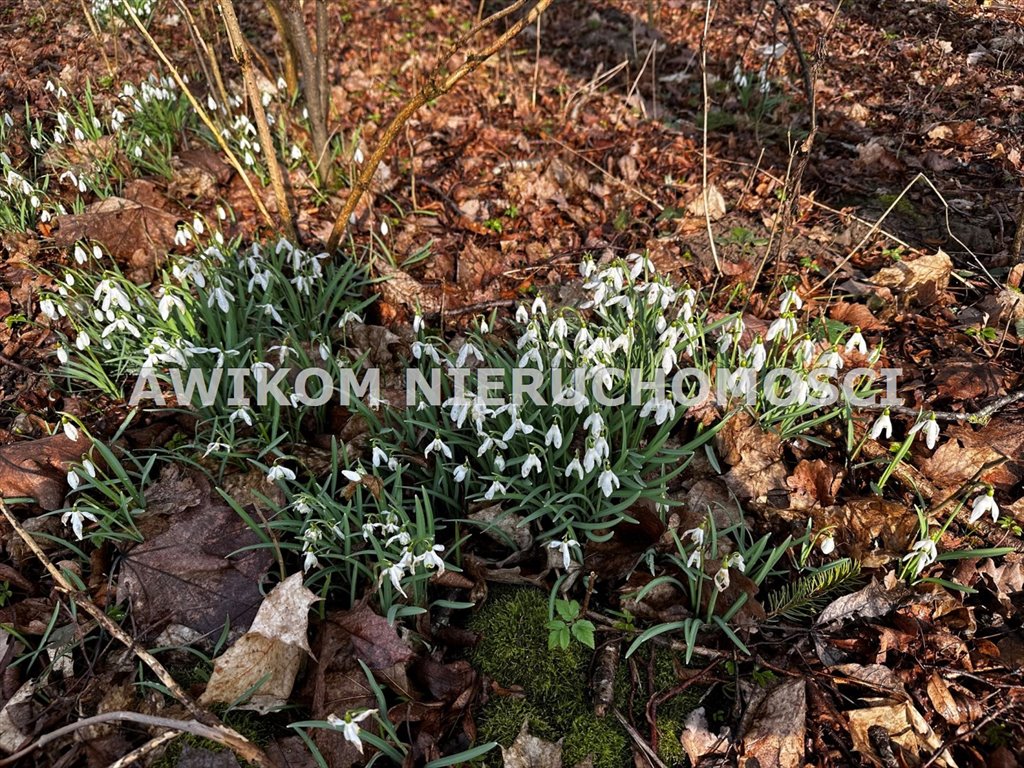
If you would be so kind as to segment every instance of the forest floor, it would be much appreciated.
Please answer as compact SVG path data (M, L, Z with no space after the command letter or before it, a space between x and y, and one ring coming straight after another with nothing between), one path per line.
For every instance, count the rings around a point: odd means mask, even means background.
M363 351L407 358L413 318L422 309L444 339L463 338L477 313L507 314L541 294L551 307L580 301L579 264L645 253L660 273L708 294L710 318L741 308L749 343L769 327L784 289L800 295L802 317L825 328L858 329L898 375L897 446L867 436L877 411L791 437L736 420L714 438L721 472L701 462L673 489L685 500L738 508L749 531L778 539L811 526L860 568L860 581L801 619L752 627L765 613L753 587L739 634L747 654L717 633L700 634L702 654L669 663L670 684L656 683L654 655L623 657L640 630L681 620L682 591L636 593L640 560L692 526L646 512L635 526L615 526L610 542L584 542L567 589L598 628L598 651L579 674L589 705L623 711L625 758L589 753L554 726L501 747L507 766L591 764L1018 766L1024 741L1024 347L1024 11L1009 4L867 0L713 4L701 69L705 5L682 0L559 1L486 65L410 118L357 210L348 246L372 260ZM211 470L200 450L166 467L137 492L150 516L120 539L92 518L76 541L68 524L83 449L60 427L69 421L124 455L172 454L193 424L179 412L155 410L129 422L125 400L68 385L56 348L74 341L63 320L47 320L39 300L75 262L75 242L97 242L137 284L156 286L173 256L193 247L171 239L184 223L203 218L243 244L275 237L238 175L212 145L184 131L169 152L169 173L123 172L114 196L135 206L131 215L96 212L103 193L77 191L32 152L32 125L52 134L61 102L51 82L75 97L91 88L99 111L109 110L124 86L167 71L132 25L90 26L80 3L8 0L0 9L0 112L12 117L1 148L10 167L50 174L48 194L66 213L0 231L0 485L6 519L0 522L0 751L9 756L62 727L103 712L134 711L142 721L81 727L16 757L14 765L106 765L147 743L140 765L169 759L152 716L199 722L214 716L254 739L257 756L195 727L165 765L233 765L231 754L284 766L358 764L362 757L340 729L287 727L371 707L387 711L406 765L436 762L481 742L491 701L534 696L528 686L500 679L471 650L487 623L445 606L389 624L372 591L339 599L322 583L298 660L271 648L252 663L276 678L275 664L295 667L271 714L259 717L206 694L214 656L238 640L278 577L304 570L301 547L245 538L281 496L258 472ZM387 120L426 81L443 46L477 17L476 3L332 3L328 77L342 181L358 169L353 153L369 156ZM511 561L482 544L428 587L453 605L505 596L510 584L553 590L562 558L533 540ZM289 185L300 244L321 251L349 188L319 188L301 164L289 163ZM203 102L210 88L181 8L163 0L148 27ZM351 412L337 408L314 430L288 437L289 452L311 476L338 459L331 442L351 439ZM237 10L261 72L277 73L280 48L263 2L243 0ZM941 553L975 550L977 557L939 557L922 580L907 576L906 555L932 534ZM703 717L680 715L675 732L656 717L658 707L699 687ZM143 658L125 654L117 633L153 651L181 687L177 692ZM908 433L921 414L934 413L941 432L933 449ZM995 521L969 519L975 499L989 492L999 505ZM222 33L210 36L230 84L240 82ZM694 642L666 631L657 648L674 653ZM368 758L388 730L365 720ZM293 589L286 626L307 597ZM257 186L264 207L278 211L269 186ZM193 9L202 27L214 18L204 2ZM95 159L82 143L76 169ZM369 688L355 658L376 674Z

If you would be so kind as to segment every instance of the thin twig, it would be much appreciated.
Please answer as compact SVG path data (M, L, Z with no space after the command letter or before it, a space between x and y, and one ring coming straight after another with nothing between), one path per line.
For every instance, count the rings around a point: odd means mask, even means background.
M283 176L260 93L253 70L249 47L244 37L237 18L232 0L216 0L225 24L233 54L240 67L249 102L256 122L258 135L266 160L272 188L278 207L278 213L289 239L295 242L297 238L290 206L285 189Z
M240 734L221 723L215 715L202 709L180 686L161 663L147 650L138 645L124 630L86 596L78 591L54 564L0 498L0 512L52 577L57 588L68 596L80 608L93 617L105 631L124 645L157 676L173 697L183 704L199 725L209 730L207 737L229 747L246 760L268 768L277 768L263 751ZM12 763L18 755L13 755L0 763L0 767ZM168 720L163 726L177 727L169 724L181 721ZM117 713L107 713L98 717L111 716ZM126 713L138 717L147 717L134 713ZM39 746L38 741L29 751ZM80 721L73 726L81 727ZM206 721L209 725L202 725L202 721ZM56 733L63 735L60 728Z
M0 760L0 767L11 765L35 751L81 729L113 722L130 722L147 726L163 728L190 734L211 740L237 750L238 745L227 741L221 729L209 726L194 720L182 721L170 718L154 716L128 711L111 711L78 720L44 735L28 746ZM252 759L246 755L251 751L246 748L245 753L238 751L245 759ZM234 734L243 740L248 747L253 747L244 737Z
M927 411L929 415L934 417L937 421L974 424L982 426L986 425L997 412L1024 399L1024 389L1006 395L975 412L968 413L945 411ZM894 405L869 404L864 406L858 406L865 410L889 410L892 414L916 417L920 415L923 409Z
M176 82L201 120L206 126L234 169L238 173L267 224L273 228L274 222L247 174L236 156L207 112L199 103L178 71L155 40L148 31L129 4L125 4L121 7L126 11L146 41L168 69L172 77Z
M467 55L464 63L453 72L445 75L442 62L428 75L426 84L402 107L385 128L375 149L364 165L341 211L335 221L327 243L327 252L334 253L349 224L349 220L363 194L368 190L378 167L406 121L425 104L447 93L460 81L473 72L504 47L526 26L534 22L554 0L538 0L528 13L513 24L493 42L480 50ZM510 12L513 7L509 7L493 15L477 26L490 24ZM464 39L469 39L477 30L472 30ZM522 4L521 0L512 6L516 7Z
M108 768L124 768L139 760L169 742L175 739L180 735L180 731L169 730L143 744L139 747L126 754L108 766Z

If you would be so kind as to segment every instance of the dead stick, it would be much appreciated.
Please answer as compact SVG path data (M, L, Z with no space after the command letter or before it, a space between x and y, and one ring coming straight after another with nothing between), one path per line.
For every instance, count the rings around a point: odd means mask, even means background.
M1020 390L1001 397L978 411L971 413L962 413L946 411L928 411L938 421L975 424L983 426L989 423L991 419L997 412L1006 407L1024 399L1024 390ZM919 417L921 410L905 406L873 405L862 406L862 409L871 411L886 410L893 414Z
M341 211L335 221L327 243L327 251L333 254L346 230L351 216L362 196L367 190L378 167L406 121L426 103L447 93L462 79L473 72L492 56L503 48L526 26L534 22L554 0L538 0L528 14L511 25L509 29L492 43L478 52L470 53L463 64L452 73L445 76L440 63L428 77L426 83L399 111L386 127L379 142L363 167ZM500 11L482 23L488 24L505 13Z
M44 735L28 746L0 761L0 766L12 765L22 758L47 745L81 729L112 722L129 722L186 733L205 738L235 749L240 745L230 743L220 729L203 724L194 720L182 721L170 718L146 715L129 711L111 711L76 721ZM251 759L241 752L238 753L247 759ZM246 741L245 745L253 746Z
M267 164L271 182L271 186L277 202L279 216L292 243L297 241L292 215L284 185L284 181L258 85L253 70L249 47L244 37L237 18L232 0L217 0L226 28L234 57L240 66L244 83L256 123L259 138Z
M56 586L85 611L109 634L123 644L138 658L152 670L174 698L183 704L197 721L207 720L212 725L204 726L217 735L216 740L230 747L246 760L267 768L277 768L263 751L232 729L222 724L216 716L200 708L180 686L161 663L147 650L141 647L99 607L74 587L54 564L0 498L0 511L14 530L34 554L54 580ZM0 764L4 765L12 760L13 756Z

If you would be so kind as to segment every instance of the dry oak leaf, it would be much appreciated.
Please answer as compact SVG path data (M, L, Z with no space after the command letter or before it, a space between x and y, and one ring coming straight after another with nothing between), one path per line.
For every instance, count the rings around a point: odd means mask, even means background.
M930 755L943 746L942 742L915 707L908 701L896 705L872 707L847 712L854 748L874 764L880 765L873 739L869 732L875 725L882 728L890 740L912 755ZM949 768L956 768L956 764L947 750L943 750L932 764Z
M307 638L309 608L318 598L303 585L303 574L299 571L275 587L263 602L248 632L216 660L210 680L200 700L201 705L236 702L256 690L240 708L257 710L264 713L287 703L304 655L310 653Z
M896 290L904 294L907 301L921 305L932 304L948 287L953 265L949 256L940 249L937 253L920 257L912 261L899 261L894 266L881 269L871 281L876 285Z
M801 460L794 469L793 473L787 480L787 484L792 491L790 495L790 509L805 510L820 506L828 506L833 504L843 478L842 469L835 470L822 459L815 460Z
M519 733L516 738L508 749L501 747L504 768L562 768L562 746L561 741L554 743L532 736L528 732L528 718L523 724Z
M716 435L715 440L722 456L732 469L722 477L730 490L742 499L765 500L769 492L786 489L787 470L782 460L782 445L777 435L763 430L748 413L742 412L730 419Z
M394 307L399 306L403 307L408 311L416 311L426 314L439 313L441 304L438 296L427 291L422 284L408 273L399 268L378 262L374 270L379 277L383 278L379 285L381 297L385 303Z
M69 248L81 240L97 242L116 260L127 265L129 278L142 282L150 280L164 260L169 249L173 247L179 217L159 208L121 197L110 197L88 206L82 214L56 217L58 228L54 234L56 245Z
M969 480L984 466L1003 458L1008 461L987 471L979 479L997 485L1015 485L1024 473L1024 430L1010 420L997 419L980 429L966 425L953 425L945 432L949 439L942 443L932 455L921 462L920 468L924 475L939 488L946 489L957 487Z
M18 442L0 447L0 495L7 497L31 497L47 512L61 508L67 490L67 473L71 464L80 460L90 447L90 442L80 437L78 441L73 441L61 432L54 435L30 441Z
M762 768L801 768L804 764L804 745L807 713L806 686L803 677L784 681L767 691L754 685L747 686L752 697L744 718L747 725L742 740L742 752L745 762L755 758Z

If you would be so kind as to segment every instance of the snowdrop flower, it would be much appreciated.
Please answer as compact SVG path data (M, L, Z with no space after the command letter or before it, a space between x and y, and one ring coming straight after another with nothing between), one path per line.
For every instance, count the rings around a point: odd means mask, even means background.
M598 479L598 483L605 497L610 497L614 491L620 487L620 479L607 464L605 468L600 475Z
M529 314L524 306L520 304L517 308L515 315L516 322L526 325L529 321Z
M234 300L234 296L221 285L217 285L210 293L207 303L208 307L212 307L215 301L222 314L229 314L231 304Z
M940 430L933 413L927 420L920 421L911 428L910 434L913 435L920 431L925 435L926 445L928 449L933 449L936 445Z
M838 370L842 368L844 363L842 358L835 346L821 355L818 362L817 367L824 369L834 376Z
M454 481L457 483L462 483L470 473L470 469L468 460L462 464L456 467L452 472Z
M521 432L525 435L532 433L535 430L533 426L524 422L520 417L515 416L511 424L502 437L502 440L506 442L512 439L516 432Z
M521 477L525 479L534 470L538 473L542 471L542 463L538 456L533 451L526 456L526 457L521 467Z
M395 471L398 466L397 459L390 458L384 450L379 445L374 444L372 451L372 463L374 467L387 466L390 470Z
M354 154L353 158L356 163L361 165L364 161L364 155L361 148L357 147Z
M65 525L70 524L77 540L82 540L83 536L83 523L86 518L93 522L98 522L96 516L90 512L82 510L76 507L62 515L61 522Z
M705 539L705 532L703 528L695 528L684 531L683 538L688 538L699 547L703 546Z
M419 334L422 330L424 326L424 322L423 317L418 311L414 316L412 324L412 329L415 334Z
M435 544L418 558L425 568L429 569L436 569L439 575L445 573L445 565L438 553L444 551L444 545L439 544Z
M42 299L39 304L39 308L43 315L52 320L56 319L58 315L56 307L53 301L49 299Z
M542 296L537 296L533 302L531 308L531 315L543 314L546 318L547 314L547 306Z
M251 427L253 423L248 409L243 406L231 413L228 420L233 423L239 420L244 421L247 425Z
M66 365L69 361L69 356L67 351L62 345L58 345L56 349L57 357L60 363Z
M728 566L724 562L721 568L717 571L714 577L714 584L719 593L723 592L730 586L730 575Z
M191 239L191 234L186 228L181 228L177 230L173 240L174 244L180 247L186 246Z
M780 313L785 314L790 312L791 307L799 311L803 305L803 301L797 293L791 289L783 293L780 299Z
M778 337L788 341L796 332L797 328L797 323L795 318L792 313L787 313L774 321L770 326L765 337L767 341L771 341Z
M352 483L361 484L366 473L362 468L363 467L357 465L354 470L347 469L342 471L343 476Z
M835 549L835 542L834 538L830 533L820 540L819 546L822 554L826 556L830 555Z
M578 453L572 460L566 468L563 475L567 478L574 473L578 474L579 479L583 479L585 475L584 469L580 461Z
M429 444L427 446L424 452L424 457L427 458L433 451L438 451L445 456L445 458L452 459L452 454L451 449L441 440L440 435L436 435L434 440Z
M67 480L70 487L72 491L77 490L81 483L81 478L73 469L67 473Z
M732 553L725 558L724 565L726 567L734 567L741 572L745 572L745 561L743 555L738 551Z
M310 549L304 549L303 573L307 572L311 569L320 567L319 561L315 553Z
M86 263L88 257L86 252L81 245L76 245L74 251L74 258L76 263L80 265Z
M561 539L563 540L549 542L548 549L557 549L561 552L563 564L563 569L568 570L571 560L571 549L579 549L579 543L574 539Z
M554 422L545 435L545 447L553 445L556 450L561 449L563 438L561 431L557 422Z
M694 568L701 569L703 562L703 550L698 546L689 556L686 563L686 568Z
M267 474L267 481L271 483L284 479L285 480L291 481L295 480L296 476L294 472L288 468L282 465L276 465L271 467Z
M655 415L655 423L659 426L663 424L670 418L674 418L675 414L675 404L670 398L659 398L655 397L647 401L643 407L640 414L640 418L646 418L653 412Z
M484 494L484 500L491 501L498 494L504 494L507 490L506 486L495 479Z
M867 355L867 345L859 327L855 327L853 335L848 339L845 345L845 350L849 352L855 349L862 355Z
M81 351L83 351L91 345L91 339L87 332L82 331L77 335L75 343L77 348Z
M165 293L161 298L158 304L158 311L161 318L165 321L169 320L172 309L177 308L180 313L185 315L185 306L182 300L173 294Z
M387 236L389 232L389 227L386 219L382 219L380 225L380 231L382 236Z
M79 439L80 433L76 425L69 421L65 420L62 425L63 431L69 440L75 442Z
M230 451L232 445L222 442L215 441L208 444L207 448L202 457L205 458L215 451L219 452L226 451Z
M758 336L748 352L748 360L750 367L759 372L764 366L766 362L767 356L766 350L760 336Z
M596 435L602 432L604 425L603 419L601 415L598 411L594 411L586 418L583 425L584 429L589 429L592 435Z
M887 407L874 423L871 429L870 434L871 439L876 440L884 433L886 439L891 439L893 428L890 416L890 412Z
M987 514L991 514L994 523L998 522L1000 512L999 507L994 497L994 489L989 487L987 493L979 495L974 499L971 513L968 522L973 523L977 521Z
M468 358L471 354L479 363L484 363L484 358L480 351L470 342L466 342L462 346L456 361L455 368L462 368Z
M915 576L919 576L925 568L937 560L938 554L935 542L930 538L926 538L914 544L909 553L902 558L905 561L915 561L914 571Z
M564 340L568 333L568 326L566 321L563 316L558 316L551 324L548 330L548 338L551 339L556 338L560 340Z
M405 574L405 567L402 561L399 562L381 571L381 579L386 577L389 578L394 588L405 597L408 597L401 585L401 581Z
M358 751L361 755L363 752L363 746L360 734L360 728L358 724L374 713L378 710L366 710L353 716L350 712L344 719L342 719L333 714L328 715L327 722L336 728L340 728L342 732L344 739L352 744Z

